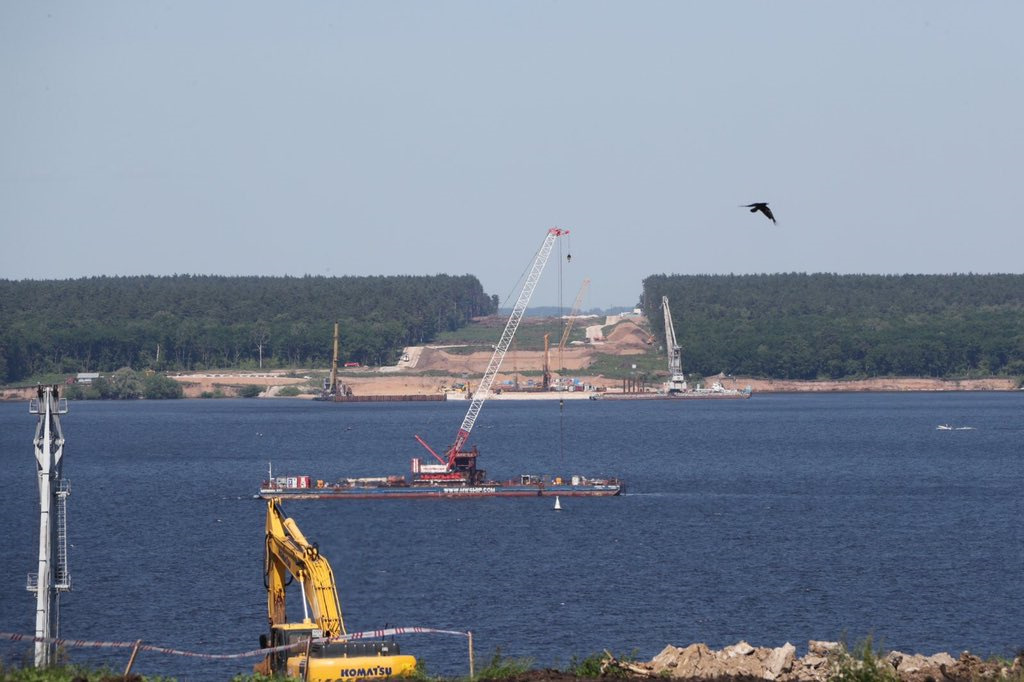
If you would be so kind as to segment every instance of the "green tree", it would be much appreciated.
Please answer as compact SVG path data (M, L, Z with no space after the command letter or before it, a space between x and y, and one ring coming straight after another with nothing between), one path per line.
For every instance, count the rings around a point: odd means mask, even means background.
M158 374L154 374L146 377L143 381L143 396L147 399L179 399L184 397L184 393L182 385L178 382L164 375Z
M142 395L143 389L142 380L138 374L129 367L122 367L114 372L108 380L110 391L110 397L116 399L137 399Z

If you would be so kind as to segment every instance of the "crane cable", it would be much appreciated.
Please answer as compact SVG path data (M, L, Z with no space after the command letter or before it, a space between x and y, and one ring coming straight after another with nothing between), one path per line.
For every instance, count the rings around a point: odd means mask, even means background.
M559 467L564 469L564 397L559 397ZM558 308L560 320L563 317L563 267L561 255L561 243L559 243L559 257L558 296ZM564 364L562 360L562 353L560 347L559 352L560 375L559 378L559 384L563 381L564 368ZM571 241L566 256L566 263L571 263ZM567 239L571 239L571 235L567 235Z

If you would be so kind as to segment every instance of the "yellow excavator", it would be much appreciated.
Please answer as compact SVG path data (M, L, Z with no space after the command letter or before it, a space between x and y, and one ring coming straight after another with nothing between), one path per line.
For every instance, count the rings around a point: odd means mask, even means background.
M261 648L306 644L284 651L271 652L254 670L265 675L283 675L315 682L407 676L414 671L417 662L413 656L401 654L395 641L342 641L320 642L314 641L346 634L332 569L326 558L320 554L318 544L308 542L294 521L283 513L280 498L269 499L267 509L264 571L267 596L270 635L260 635ZM286 623L286 586L292 581L298 581L303 595L303 621Z

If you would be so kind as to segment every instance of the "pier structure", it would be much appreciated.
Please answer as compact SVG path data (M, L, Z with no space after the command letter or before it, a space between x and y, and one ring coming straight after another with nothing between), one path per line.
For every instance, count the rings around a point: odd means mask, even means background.
M35 666L39 669L55 663L55 645L47 640L59 637L59 594L71 590L71 579L68 567L67 540L67 498L70 493L70 482L62 476L64 439L60 423L59 415L68 413L67 400L59 397L58 386L40 386L37 393L38 397L30 401L29 412L38 416L34 442L40 505L38 572L28 574L27 590L36 593Z

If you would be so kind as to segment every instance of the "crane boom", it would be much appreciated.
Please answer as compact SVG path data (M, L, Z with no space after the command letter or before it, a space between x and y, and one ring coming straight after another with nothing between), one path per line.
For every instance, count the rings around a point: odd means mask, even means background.
M573 327L575 320L578 315L583 299L590 284L590 278L585 278L582 283L569 316L566 322L565 328L558 347L560 353L563 350L567 342Z
M447 453L449 470L454 467L456 457L468 439L483 404L489 395L490 389L525 311L542 272L547 262L556 239L561 236L568 235L570 231L551 227L537 253L523 288L491 357L490 361L457 434L455 441Z
M668 359L669 378L666 387L668 393L676 393L687 389L685 378L682 371L681 358L681 348L677 341L667 296L663 296L662 301L666 339L666 348Z

